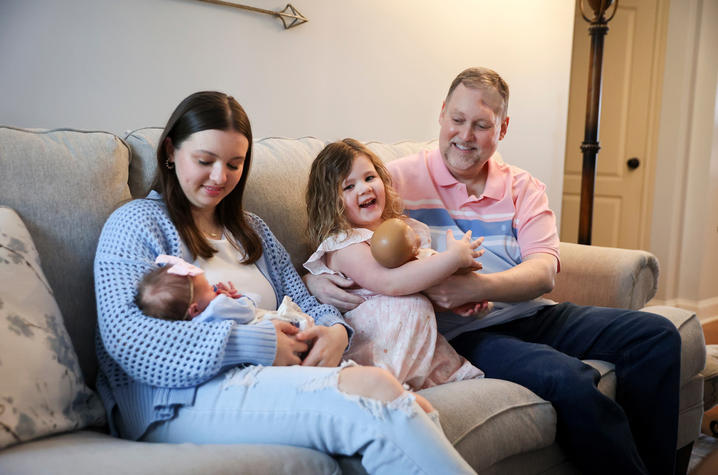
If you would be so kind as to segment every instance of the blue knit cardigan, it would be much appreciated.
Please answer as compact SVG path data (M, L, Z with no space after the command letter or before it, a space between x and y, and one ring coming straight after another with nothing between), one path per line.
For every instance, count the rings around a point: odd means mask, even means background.
M96 347L99 365L97 388L105 406L113 435L119 435L112 414L116 406L121 415L123 437L138 440L152 422L172 418L177 407L193 404L197 387L227 369L242 364L272 365L276 350L276 334L273 324L269 321L254 325L238 325L231 321L208 322L166 321L145 316L134 303L137 285L144 274L153 267L157 254L168 254L192 261L190 254L169 217L164 202L159 194L153 192L145 199L131 201L119 208L109 217L102 230L94 263L95 288L98 316ZM310 295L293 266L288 254L263 221L254 214L246 213L249 223L262 240L263 255L255 264L271 284L279 302L287 294L320 325L330 326L338 323L345 325L350 339L353 332L334 307L320 304Z

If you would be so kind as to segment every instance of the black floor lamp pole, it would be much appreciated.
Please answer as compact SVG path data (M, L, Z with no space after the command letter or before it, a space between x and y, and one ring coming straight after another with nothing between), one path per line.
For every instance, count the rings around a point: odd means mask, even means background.
M600 148L598 138L600 116L602 81L602 66L604 38L609 28L607 24L613 17L617 11L618 0L593 0L587 1L594 13L593 19L589 19L584 12L584 6L585 0L579 0L579 6L583 18L590 23L589 30L591 41L585 129L584 140L581 146L583 157L578 238L580 244L591 245L593 209L597 155ZM606 18L606 10L614 3L614 9L610 17Z

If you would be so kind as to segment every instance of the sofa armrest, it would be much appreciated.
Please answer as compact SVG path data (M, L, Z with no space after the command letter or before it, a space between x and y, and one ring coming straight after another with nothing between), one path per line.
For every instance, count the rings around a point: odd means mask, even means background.
M658 261L654 255L646 251L592 246L560 242L561 269L557 276L554 290L545 296L559 302L569 301L576 304L602 306L633 309L640 309L656 294L659 269Z

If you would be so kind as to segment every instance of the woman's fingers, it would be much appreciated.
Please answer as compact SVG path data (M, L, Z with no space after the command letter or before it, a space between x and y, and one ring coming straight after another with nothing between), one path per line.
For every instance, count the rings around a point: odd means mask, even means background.
M342 354L348 343L348 338L346 330L342 325L336 324L330 327L320 326L312 327L300 333L297 337L304 341L312 341L311 349L302 362L302 366L337 366L341 360Z
M273 365L278 366L285 366L301 364L301 359L299 355L306 352L309 348L307 344L296 339L297 328L288 322L277 320L273 320L272 322L276 330L276 353Z

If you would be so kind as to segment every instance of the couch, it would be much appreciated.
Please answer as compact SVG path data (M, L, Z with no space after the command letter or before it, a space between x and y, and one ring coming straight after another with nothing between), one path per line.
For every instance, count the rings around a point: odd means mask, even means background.
M108 435L92 388L97 368L93 342L96 318L92 271L96 242L106 217L122 202L148 193L155 166L154 151L161 128L140 128L120 136L105 132L62 129L33 131L0 126L0 207L14 210L25 225L39 255L34 274L44 274L58 308L72 347L63 353L74 358L79 366L76 387L83 387L83 406L75 422L12 440L0 452L0 474L51 473L55 474L124 473L142 474L227 473L363 473L358 457L332 457L309 449L252 445L150 444L117 439ZM554 440L556 415L551 405L521 386L501 380L483 379L448 384L421 391L440 412L441 425L449 439L479 474L577 473ZM326 142L312 137L293 139L272 137L255 140L251 173L246 192L245 207L263 217L291 255L297 269L311 252L302 233L306 222L303 194L311 162ZM636 309L644 307L656 292L658 265L656 258L648 252L561 243L562 266L554 290L547 296L553 300ZM700 324L693 312L664 306L645 309L668 317L679 329L683 340L678 448L685 457L699 433L703 406L703 380L700 374L705 362L705 348ZM369 147L387 161L433 146L435 142L369 143ZM603 375L598 388L612 396L615 392L615 376L611 365L601 361L590 361ZM10 375L38 371L22 367L27 358L18 357L18 368ZM14 382L3 380L0 401ZM0 288L0 328L4 328ZM0 346L0 367L7 357Z

